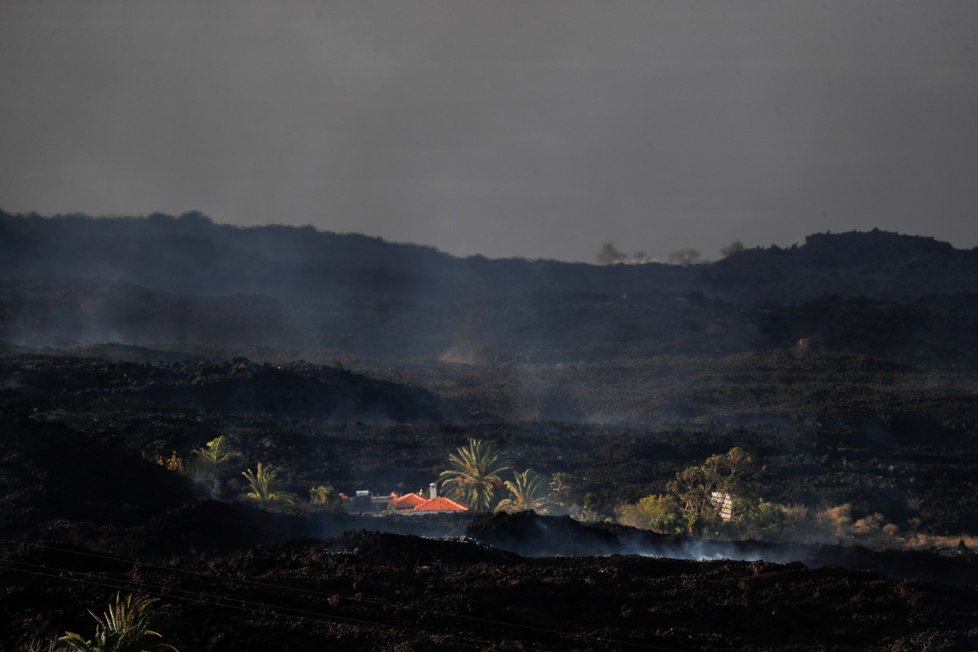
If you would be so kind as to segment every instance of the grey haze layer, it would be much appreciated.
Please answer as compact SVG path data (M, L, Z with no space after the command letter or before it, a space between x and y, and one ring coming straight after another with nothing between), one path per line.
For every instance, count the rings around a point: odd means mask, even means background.
M7 210L131 215L199 209L225 224L300 224L434 245L451 253L591 260L604 240L662 257L675 248L694 247L711 256L735 238L747 244L790 244L815 231L879 228L935 236L961 247L978 245L978 120L978 4L969 1L691 2L624 2L415 0L330 2L34 2L7 0L0 5L0 206Z

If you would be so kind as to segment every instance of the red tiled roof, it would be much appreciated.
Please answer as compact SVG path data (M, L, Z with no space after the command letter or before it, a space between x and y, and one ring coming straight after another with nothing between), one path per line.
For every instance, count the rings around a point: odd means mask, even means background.
M447 498L439 496L428 500L416 506L413 511L468 511L467 507L461 504Z
M415 493L409 493L393 499L388 504L389 509L398 509L402 510L409 509L413 509L427 501L425 498L419 494Z

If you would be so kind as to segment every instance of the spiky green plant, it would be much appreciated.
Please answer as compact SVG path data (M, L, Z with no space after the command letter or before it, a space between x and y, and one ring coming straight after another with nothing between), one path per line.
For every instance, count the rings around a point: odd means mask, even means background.
M232 447L226 436L222 435L207 442L204 447L194 450L193 454L201 460L203 467L203 474L205 479L210 482L213 494L217 495L221 493L219 478L220 468L242 455Z
M241 473L249 483L249 487L243 495L245 499L254 502L263 507L290 506L296 503L296 496L290 492L283 490L278 468L271 465L265 465L259 462L254 473L249 469Z
M157 599L142 595L128 594L124 597L117 593L113 602L109 604L107 611L100 616L91 611L88 612L97 622L94 639L87 639L74 632L67 632L58 640L65 643L77 652L152 652L163 651L178 652L177 648L162 641L163 635L150 628L160 611L154 607Z
M549 504L549 485L547 477L537 473L531 469L527 469L522 472L514 473L513 480L507 480L504 484L511 496L501 500L497 507L498 511L524 511L531 510L541 513L546 512Z
M457 449L457 453L450 455L449 460L450 468L440 472L439 481L444 491L451 497L468 505L471 509L487 511L491 508L496 490L502 483L500 474L510 469L492 442L483 440L469 439L468 444Z
M216 467L226 463L241 455L233 448L225 435L222 435L207 442L204 447L194 450L193 453L208 463Z
M193 454L200 458L208 468L212 477L215 476L220 467L234 459L240 457L240 453L233 448L225 435L222 435L207 442L204 447L194 450Z

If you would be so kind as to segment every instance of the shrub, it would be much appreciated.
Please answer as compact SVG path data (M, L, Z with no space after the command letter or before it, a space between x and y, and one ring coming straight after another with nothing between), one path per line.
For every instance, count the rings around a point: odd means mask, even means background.
M668 534L678 534L684 532L687 526L683 511L675 497L670 495L650 495L640 499L637 503L621 505L615 512L620 523L630 526Z
M74 632L67 632L59 639L77 652L153 652L166 650L172 652L178 652L176 648L162 641L163 636L151 628L153 621L158 617L160 610L154 608L157 599L131 594L124 597L117 593L113 602L101 616L89 611L96 622L96 630L94 638L86 639Z
M331 509L336 507L340 504L341 500L338 494L332 485L318 485L311 488L309 492L310 498L310 503L318 508L322 508Z

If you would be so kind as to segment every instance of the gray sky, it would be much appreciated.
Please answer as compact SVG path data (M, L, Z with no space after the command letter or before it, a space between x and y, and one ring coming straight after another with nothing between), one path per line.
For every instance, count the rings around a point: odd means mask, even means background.
M978 1L733 1L405 0L330 2L4 0L0 5L0 208L11 211L141 214L199 209L220 222L305 224L434 245L451 253L592 260L603 241L660 255L690 245L712 257L727 242L792 244L813 231L879 228L930 235L967 247L978 245Z

